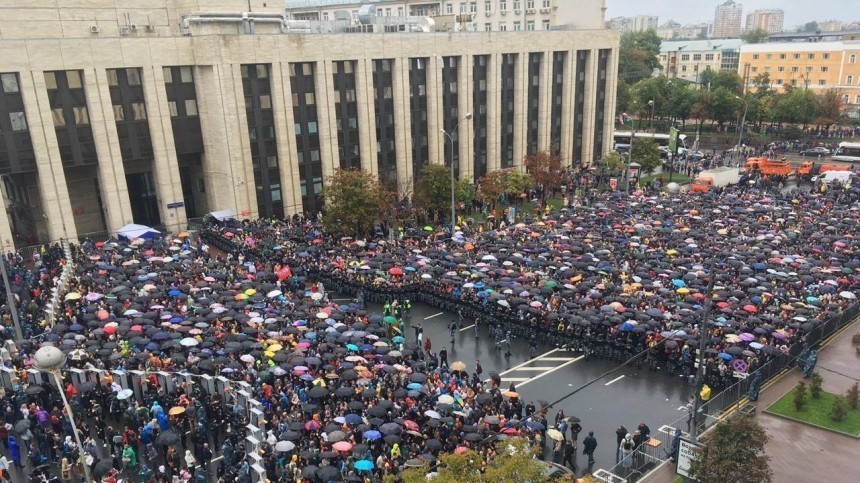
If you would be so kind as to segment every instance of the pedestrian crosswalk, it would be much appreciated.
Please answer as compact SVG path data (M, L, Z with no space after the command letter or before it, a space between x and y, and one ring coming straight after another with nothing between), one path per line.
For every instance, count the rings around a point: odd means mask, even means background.
M554 349L500 373L502 384L509 384L513 383L518 389L557 371L584 358L582 355L576 356L573 352L562 349Z

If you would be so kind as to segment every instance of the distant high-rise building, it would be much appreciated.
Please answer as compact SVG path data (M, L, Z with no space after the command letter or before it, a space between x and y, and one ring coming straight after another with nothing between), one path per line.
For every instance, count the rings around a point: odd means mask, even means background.
M818 22L818 29L822 32L831 32L843 30L844 25L843 22L836 20L830 20Z
M733 0L729 0L717 6L715 10L713 33L713 38L737 38L741 32L741 28L743 8L742 4L738 3Z
M639 15L632 17L614 17L608 21L608 27L611 29L623 32L638 32L653 29L657 29L658 25L658 17L654 16Z
M745 32L747 32L761 28L765 30L769 33L777 33L782 32L784 21L784 11L780 9L768 9L764 10L756 10L748 14L746 19Z

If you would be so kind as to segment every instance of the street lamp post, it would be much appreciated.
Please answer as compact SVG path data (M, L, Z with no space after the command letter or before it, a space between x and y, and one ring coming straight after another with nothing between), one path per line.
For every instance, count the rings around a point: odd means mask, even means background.
M442 134L446 136L451 146L450 151L451 155L450 160L450 173L451 195L451 234L453 235L456 222L455 202L456 198L455 185L454 156L454 141L453 134L458 133L459 124L462 121L468 120L472 118L472 113L467 113L461 120L456 123L450 134L444 129L440 130Z
M696 383L694 387L694 391L702 391L706 376L705 365L705 349L707 341L708 327L708 318L712 309L713 303L713 293L716 277L716 256L711 260L709 273L710 277L708 285L705 294L705 300L700 329L700 334L698 360L698 364L696 376ZM698 435L699 413L702 410L703 402L699 393L695 392L693 396L694 398L694 404L692 418L692 424L690 432L693 439L696 440Z
M60 377L60 371L66 362L66 356L61 350L54 346L46 345L41 348L34 354L35 368L50 374L59 392L64 405L65 410L69 418L73 434L81 456L81 461L84 474L84 482L89 483L93 481L90 475L90 471L85 459L79 432L76 425L73 412L65 395Z
M735 95L735 98L743 101L744 105L744 110L741 123L739 127L739 139L737 148L739 160L741 156L740 152L742 143L743 133L748 107L748 101L744 98Z
M655 104L654 100L649 100L648 104L651 106L651 113L649 123L649 130L654 133L653 128L653 124L655 109Z

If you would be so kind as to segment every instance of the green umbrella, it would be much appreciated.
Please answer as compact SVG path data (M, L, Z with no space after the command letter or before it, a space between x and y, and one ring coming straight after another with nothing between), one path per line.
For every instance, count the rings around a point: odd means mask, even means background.
M424 231L429 231L427 232L433 231L433 227L428 225L423 228Z
M388 324L395 324L397 321L395 317L391 316L388 316L384 317L383 321Z
M553 280L549 280L545 282L545 286L546 286L550 288L554 288L558 285L556 281Z

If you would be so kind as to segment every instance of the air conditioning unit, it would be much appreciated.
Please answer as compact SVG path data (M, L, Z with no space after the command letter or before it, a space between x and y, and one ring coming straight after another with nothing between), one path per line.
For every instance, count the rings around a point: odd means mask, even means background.
M544 8L541 8L540 11L542 13L550 13L551 9L548 7Z
M485 16L489 17L492 16L493 12L491 11L485 11Z
M536 12L537 11L533 8L529 8L531 9L526 9L526 14L535 14Z
M150 24L146 24L148 25L145 25L145 30L148 32L153 32L156 30L154 25Z
M93 34L98 34L100 31L100 29L98 25L92 25L90 28L90 32Z
M503 16L507 14L507 11L506 10L502 10L498 13Z
M137 24L131 24L127 27L129 27L130 31L135 32L139 29L138 28Z
M519 16L520 14L521 16L522 12L521 10L516 10L515 9L514 14Z
M131 30L130 26L124 25L126 26L119 26L119 31L120 35L129 35L131 34Z

